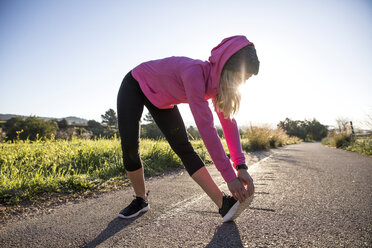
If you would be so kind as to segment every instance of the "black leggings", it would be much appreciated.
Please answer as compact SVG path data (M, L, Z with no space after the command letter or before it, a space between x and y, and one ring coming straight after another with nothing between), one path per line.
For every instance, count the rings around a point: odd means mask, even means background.
M140 121L143 111L144 105L148 109L156 123L166 138L174 152L180 157L187 171L191 175L204 166L203 162L194 150L188 139L185 127L177 106L172 109L159 109L150 102L143 93L138 83L130 71L124 78L119 91L117 101L117 106L119 130L121 139L121 144L123 152L123 156L124 166L127 171L134 171L142 167L139 151L139 143Z

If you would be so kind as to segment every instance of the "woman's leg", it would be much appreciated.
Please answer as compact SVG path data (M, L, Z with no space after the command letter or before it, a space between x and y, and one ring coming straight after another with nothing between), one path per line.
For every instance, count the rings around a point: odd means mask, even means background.
M133 188L137 197L141 197L142 199L147 200L146 194L146 190L144 176L144 171L142 167L141 168L134 171L127 171L127 174Z
M119 130L121 139L121 143L123 154L123 161L128 177L135 192L136 196L146 199L145 191L146 192L142 165L139 153L139 140L140 120L143 112L144 102L144 96L136 80L132 76L129 72L125 77L118 93L117 106Z
M156 123L164 134L170 145L175 152L181 159L189 174L201 187L220 209L222 205L222 193L211 177L200 157L197 155L188 139L185 127L177 106L172 109L158 109L145 98L145 104L153 117Z
M191 176L195 182L197 182L217 206L220 209L222 206L222 201L223 195L222 193L211 177L205 166L196 171L196 172Z

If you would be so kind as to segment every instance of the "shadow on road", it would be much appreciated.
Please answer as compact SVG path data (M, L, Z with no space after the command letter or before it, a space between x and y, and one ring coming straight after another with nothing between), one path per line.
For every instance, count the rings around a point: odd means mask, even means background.
M280 164L283 164L283 162L287 165L299 167L309 170L320 172L321 172L325 171L321 169L321 168L313 166L311 166L303 160L297 159L292 156L281 154L282 155L277 155L274 160Z
M247 158L246 156L249 166L248 164L249 167L252 162L252 165L255 161L259 161L267 157L268 157L274 153L270 150L260 150L262 151L251 152L247 154Z
M228 223L224 223L216 228L214 235L212 239L208 245L206 247L210 248L219 247L244 247L241 240L240 236L239 231L235 223L236 222L226 222Z
M82 247L95 247L99 245L105 241L106 240L113 236L117 233L125 228L129 225L139 217L142 215L140 215L136 218L126 219L122 219L118 217L112 220L102 232L93 240L87 244Z

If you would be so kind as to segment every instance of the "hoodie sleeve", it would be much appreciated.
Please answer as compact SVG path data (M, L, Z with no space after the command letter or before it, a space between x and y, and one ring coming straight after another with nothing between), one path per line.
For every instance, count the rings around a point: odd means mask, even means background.
M205 145L215 165L226 182L230 182L237 178L231 163L224 150L220 139L214 126L213 117L212 113L209 107L208 102L205 98L205 85L203 71L197 67L191 67L182 73L182 81L183 79L186 94L190 108L195 120L198 129Z
M236 168L237 165L241 164L245 164L245 158L241 145L239 131L236 120L234 118L230 119L225 119L224 114L221 112L217 110L216 105L215 99L213 97L213 104L216 112L218 116L224 133L227 145L230 153L234 168Z

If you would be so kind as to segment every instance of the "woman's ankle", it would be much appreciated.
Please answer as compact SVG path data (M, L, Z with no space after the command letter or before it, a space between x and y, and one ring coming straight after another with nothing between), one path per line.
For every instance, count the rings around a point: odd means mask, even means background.
M147 202L149 193L151 191L147 191L147 193L141 194L136 194L136 197L140 197L141 198L145 201Z

